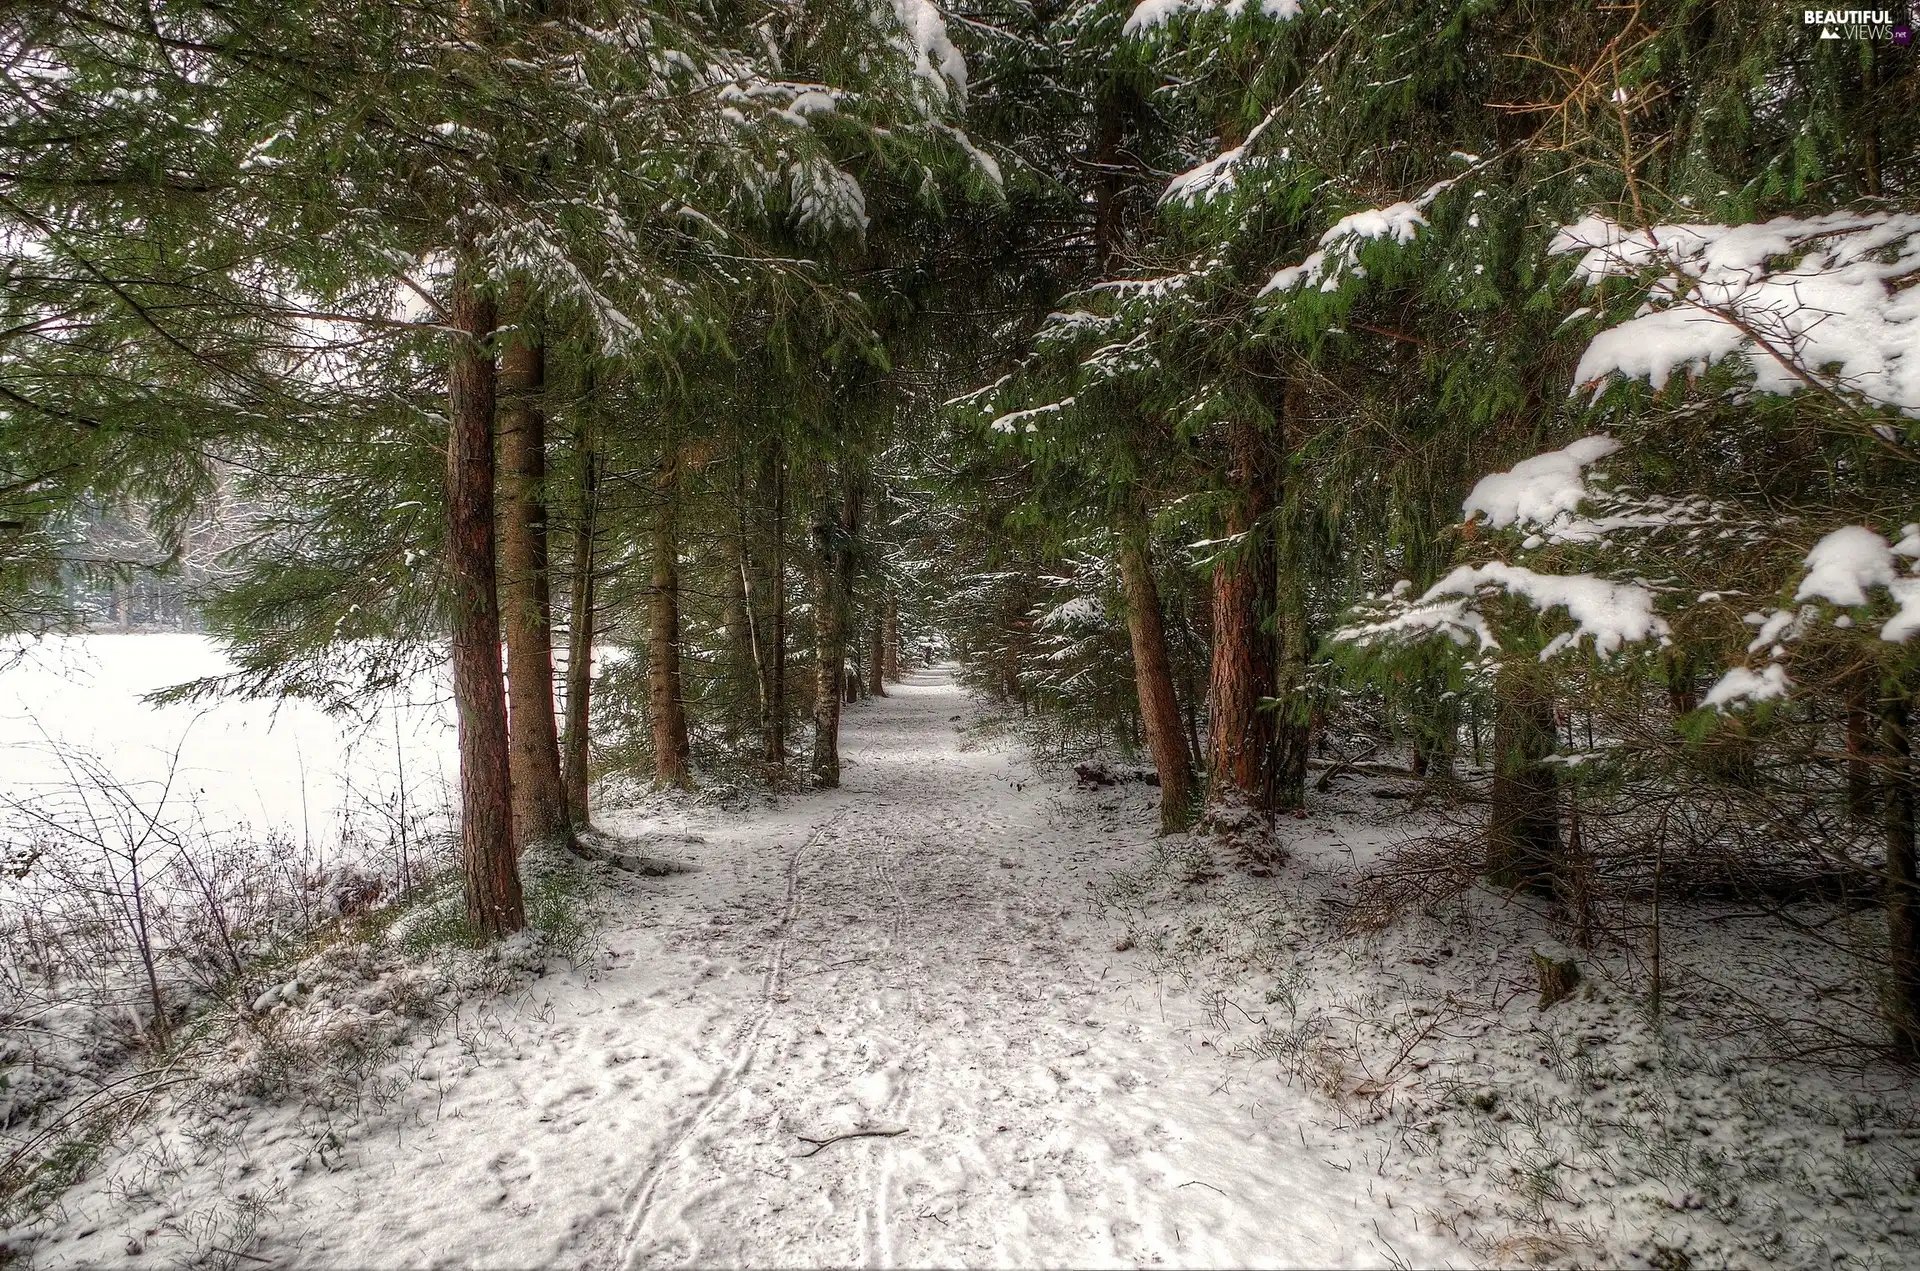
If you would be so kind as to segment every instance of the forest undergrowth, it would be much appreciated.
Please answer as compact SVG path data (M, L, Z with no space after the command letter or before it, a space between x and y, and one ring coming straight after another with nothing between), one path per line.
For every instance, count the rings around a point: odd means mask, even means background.
M0 1140L0 1223L9 1233L0 1254L7 1261L31 1248L38 1232L61 1219L62 1196L130 1137L140 1145L114 1159L107 1188L131 1211L156 1198L212 1154L248 1154L245 1110L268 1106L291 1109L321 1168L349 1130L420 1080L419 1040L453 1036L472 1055L485 1032L553 961L583 967L597 954L599 878L646 867L610 840L593 863L554 848L536 848L523 858L528 926L511 941L488 943L468 919L447 842L415 842L412 856L369 851L358 863L319 873L289 869L286 842L252 845L178 833L142 889L145 927L134 913L128 876L96 871L76 907L22 906L5 933L5 967L14 983L7 1022L7 1114ZM263 1184L165 1219L170 1236L186 1238L190 1266L238 1267L252 1261L247 1249L275 1185ZM158 997L159 1013L128 1008L128 998ZM224 960L204 956L215 940Z
M1157 977L1197 998L1196 1047L1221 1063L1221 1088L1257 1111L1260 1085L1276 1080L1316 1093L1327 1113L1318 1131L1380 1177L1438 1186L1446 1202L1424 1216L1497 1265L1900 1267L1920 1226L1920 1102L1902 1073L1869 1060L1798 1049L1792 1018L1821 1016L1822 998L1873 993L1861 970L1818 941L1740 922L1739 904L1691 902L1667 913L1665 989L1657 1009L1648 995L1645 961L1616 940L1569 952L1565 922L1473 879L1388 904L1389 880L1462 825L1400 797L1407 783L1365 777L1341 783L1277 829L1290 857L1269 879L1233 870L1210 835L1165 835L1146 869L1116 874L1100 899L1129 926L1123 944L1147 952ZM1150 823L1154 793L1139 782L1102 787L1083 781L1070 814ZM1535 951L1577 959L1581 980L1568 997L1543 1006ZM1846 916L1813 903L1799 914L1809 925Z

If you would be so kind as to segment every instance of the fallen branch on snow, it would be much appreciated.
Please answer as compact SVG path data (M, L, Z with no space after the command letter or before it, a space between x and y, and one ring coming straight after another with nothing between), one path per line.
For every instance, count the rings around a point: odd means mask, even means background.
M800 1140L814 1145L811 1151L800 1153L796 1159L803 1159L817 1154L832 1144L845 1140L869 1137L896 1137L908 1133L907 1127L889 1129L873 1129L857 1130L821 1139L802 1135L796 1135Z

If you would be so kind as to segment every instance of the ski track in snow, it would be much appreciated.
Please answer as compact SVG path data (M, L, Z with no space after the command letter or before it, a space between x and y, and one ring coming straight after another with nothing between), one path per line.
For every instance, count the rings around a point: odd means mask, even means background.
M605 951L589 975L554 966L523 995L469 1003L451 1028L418 1040L390 1105L347 1115L260 1104L228 1115L232 1147L197 1157L142 1210L123 1183L88 1182L65 1200L70 1218L35 1251L38 1265L161 1265L163 1234L142 1259L121 1253L132 1235L188 1225L194 1205L246 1189L271 1199L251 1254L286 1266L739 1266L1168 1265L1288 1266L1471 1265L1474 1259L1425 1217L1445 1204L1375 1173L1311 1095L1203 1047L1199 995L1155 980L1142 953L1114 950L1124 924L1100 913L1094 889L1152 851L1148 825L1099 817L1087 800L1037 777L1019 745L964 732L969 702L944 671L926 671L846 714L844 787L735 813L703 808L668 820L612 811L603 822L616 835L682 836L690 874L619 880L606 898ZM846 1138L809 1155L805 1141L865 1130L904 1134Z
M635 1264L633 1252L643 1233L661 1177L670 1169L680 1148L751 1067L763 1029L771 1017L784 987L786 962L792 927L799 901L799 876L802 860L827 828L822 824L790 856L787 871L786 903L781 925L768 958L763 984L761 1008L743 1028L733 1048L734 1060L714 1082L703 1101L662 1153L656 1156L643 1175L630 1211L623 1244L628 1256L621 1258L624 1263Z

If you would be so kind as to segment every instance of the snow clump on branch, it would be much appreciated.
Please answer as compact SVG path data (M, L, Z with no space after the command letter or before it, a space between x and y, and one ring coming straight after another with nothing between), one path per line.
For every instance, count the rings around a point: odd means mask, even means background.
M1165 26L1182 13L1193 11L1218 11L1229 17L1238 17L1246 12L1252 0L1143 0L1131 13L1123 27L1123 35L1132 36L1147 34ZM1263 16L1276 21L1288 21L1300 15L1301 7L1299 0L1260 0L1259 9Z
M905 34L901 49L910 59L914 73L928 86L929 106L944 105L950 96L964 106L968 89L968 70L964 57L950 38L943 15L930 0L893 0L894 14Z
M1390 239L1402 246L1413 241L1419 229L1428 223L1423 212L1454 183L1450 180L1436 183L1417 198L1345 215L1322 235L1319 248L1298 264L1278 270L1259 291L1259 297L1317 284L1321 292L1337 291L1346 277L1365 278L1366 272L1357 260L1361 245L1366 241Z
M1575 387L1599 383L1614 375L1647 380L1657 392L1678 371L1694 374L1730 357L1743 357L1759 391L1787 395L1807 386L1848 393L1868 403L1920 416L1920 289L1911 285L1920 275L1920 213L1833 213L1807 218L1784 217L1743 226L1669 224L1632 232L1604 215L1591 214L1557 232L1549 248L1555 254L1583 252L1575 272L1589 287L1612 277L1656 274L1645 303L1634 316L1593 338L1574 373Z
M1521 566L1495 562L1456 568L1410 604L1404 602L1404 585L1387 598L1387 613L1379 619L1336 630L1334 639L1366 646L1383 640L1394 641L1440 634L1460 645L1477 638L1481 651L1498 647L1498 642L1477 602L1501 593L1523 600L1541 613L1560 608L1574 621L1574 628L1551 639L1538 656L1543 661L1588 639L1599 657L1611 656L1629 642L1667 641L1669 625L1654 612L1654 594L1641 584L1615 582L1584 574L1564 575L1543 574Z
M1553 575L1498 561L1457 568L1411 603L1406 598L1411 586L1404 582L1376 602L1375 617L1335 632L1335 639L1361 645L1441 634L1462 645L1477 637L1482 651L1499 645L1476 601L1502 592L1523 600L1542 613L1561 607L1574 622L1574 628L1551 639L1538 655L1543 661L1588 639L1597 655L1608 658L1628 643L1670 640L1670 626L1654 611L1654 593L1641 583L1609 581L1589 574ZM1675 524L1684 508L1590 520L1577 515L1589 496L1585 469L1622 448L1613 438L1596 434L1479 480L1462 504L1467 520L1483 515L1491 528L1535 527L1552 532L1556 541L1598 542L1609 529Z
M1823 599L1843 608L1867 604L1871 587L1885 587L1899 609L1880 629L1881 640L1901 644L1920 631L1920 578L1900 576L1897 556L1920 556L1920 526L1904 526L1902 541L1895 547L1874 531L1860 526L1846 526L1828 533L1806 556L1807 574L1796 591L1795 600Z
M1463 504L1463 514L1470 519L1477 513L1485 515L1488 526L1499 529L1515 525L1549 526L1570 518L1589 494L1583 478L1586 468L1621 449L1619 442L1602 434L1580 439L1561 450L1547 452L1519 463L1511 471L1484 476L1472 489Z
M1735 667L1726 672L1709 690L1702 703L1703 708L1725 711L1729 706L1754 703L1784 697L1792 686L1783 668L1776 664L1755 671L1742 667Z

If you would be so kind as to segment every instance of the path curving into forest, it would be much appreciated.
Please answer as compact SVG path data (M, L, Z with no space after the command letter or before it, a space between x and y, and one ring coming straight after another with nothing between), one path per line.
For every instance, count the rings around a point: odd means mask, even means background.
M305 1266L718 1266L1469 1265L1472 1257L1433 1230L1421 1199L1377 1177L1328 1126L1327 1109L1265 1068L1223 1061L1203 1046L1196 994L1154 979L1141 953L1115 950L1124 926L1101 913L1096 892L1117 867L1138 867L1152 849L1148 817L1113 812L1114 801L1039 779L1019 744L970 728L971 705L945 670L923 671L846 716L844 788L731 811L609 815L606 823L696 867L668 878L621 878L599 958L586 972L554 965L524 997L471 1006L410 1056L405 1088L374 1114L335 1126L331 1150L285 1169L271 1161L315 1127L249 1128L254 1183L271 1197L254 1256Z

